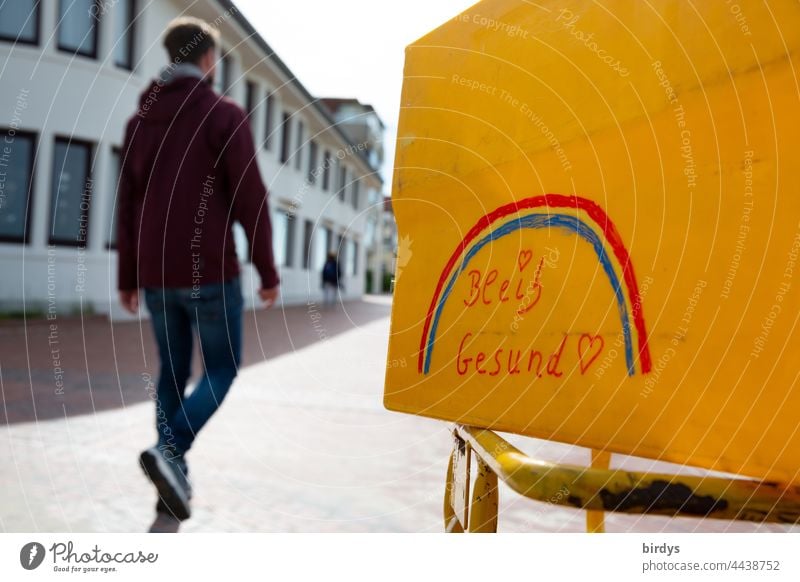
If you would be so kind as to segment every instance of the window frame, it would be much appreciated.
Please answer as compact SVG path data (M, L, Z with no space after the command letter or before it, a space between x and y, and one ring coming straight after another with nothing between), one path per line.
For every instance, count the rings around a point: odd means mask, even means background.
M289 162L291 155L290 151L291 147L291 119L292 115L288 112L284 110L283 114L281 128L281 140L279 158L280 164L286 164Z
M0 33L0 42L12 42L18 44L22 44L30 46L39 46L41 35L41 24L42 18L41 11L42 1L37 1L34 6L35 7L34 37L32 40L20 38L19 36L15 37L8 37Z
M212 85L213 90L220 96L230 96L229 93L232 86L232 78L231 71L233 64L233 51L220 44L217 47L214 81Z
M116 231L113 229L118 220L118 206L117 202L119 189L121 181L121 175L123 159L123 151L122 146L113 145L110 149L110 159L113 160L114 156L118 156L118 161L117 174L113 181L113 190L114 198L111 200L110 219L108 226L104 231L106 237L105 244L106 250L113 251L117 249ZM111 234L114 234L113 241Z
M313 248L310 266L310 270L318 271L322 269L327 259L328 254L331 252L331 247L333 236L333 226L327 223L321 223L313 229L314 233L312 240L312 248ZM316 251L318 246L323 248L322 257L317 256ZM324 244L318 244L320 240Z
M265 99L265 111L264 128L265 132L263 144L263 149L266 151L271 151L272 149L274 126L273 122L275 105L274 92L268 90Z
M296 214L280 206L273 210L273 223L278 216L284 221L285 227L283 245L284 256L280 257L275 257L277 266L281 268L294 268L295 242L295 230ZM279 229L273 228L273 232Z
M357 239L353 237L344 237L341 252L344 258L344 266L343 273L345 276L354 277L358 276L358 251L359 243Z
M295 157L295 161L294 165L296 170L301 170L302 168L303 148L304 142L303 142L305 130L305 125L302 119L298 119L297 126L297 144L294 155Z
M331 151L326 148L323 155L323 168L322 185L322 190L326 192L330 190L331 176L331 172L333 163L332 159Z
M286 210L281 210L287 215L286 246L286 260L283 267L290 268L295 268L295 258L296 250L295 252L296 224L296 214Z
M337 191L337 195L340 201L343 202L345 201L348 169L346 164L342 163L338 169L338 176L339 188Z
M305 270L310 270L312 265L313 240L314 236L314 223L308 219L304 219L303 244L303 248L304 256L303 254L302 268Z
M57 12L56 15L58 19L55 33L57 51L72 55L90 58L96 60L98 57L98 50L100 30L101 12L99 4L101 0L91 0L96 8L94 20L94 31L92 49L91 53L82 52L77 49L66 47L62 44L60 33L61 27L63 24L62 9L63 5L67 0L58 0Z
M31 216L34 201L36 173L35 172L36 165L35 160L38 150L39 135L35 132L15 129L15 137L23 137L30 138L32 146L30 159L28 166L28 185L23 232L22 236L12 236L0 234L0 243L13 243L27 245L30 243ZM11 128L5 127L1 127L0 132L7 136Z
M312 185L316 183L317 179L315 172L317 170L318 160L318 153L319 147L317 142L312 139L309 143L308 171L307 180Z
M90 224L92 200L95 194L94 182L92 175L93 156L97 145L93 142L88 140L60 135L55 135L53 141L53 153L51 173L51 186L47 237L48 245L55 246L89 249ZM88 207L85 211L81 209L81 217L85 218L87 226L87 233L85 241L61 239L55 238L53 231L54 207L54 194L56 163L55 152L56 146L59 142L63 143L80 145L88 148L89 154L86 159L86 166L84 169L84 191L87 180L92 182L92 186L91 195Z
M255 114L257 108L259 85L255 80L246 77L245 82L245 110L252 133L255 133L256 129L254 125L256 117Z
M125 55L127 59L127 63L121 63L117 61L116 55L112 55L113 65L127 71L133 71L135 67L135 59L136 39L137 25L136 21L138 0L129 0L127 19L128 24L127 31L127 42L125 48ZM114 8L119 11L120 7L117 4Z
M354 210L358 210L359 206L360 188L360 180L358 176L354 175L351 185L351 204Z

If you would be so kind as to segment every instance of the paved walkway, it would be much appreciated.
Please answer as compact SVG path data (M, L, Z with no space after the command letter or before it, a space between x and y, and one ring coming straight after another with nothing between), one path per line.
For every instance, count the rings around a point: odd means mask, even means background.
M389 303L385 298L368 299L329 313L303 307L248 313L245 365L222 408L199 436L189 456L195 488L194 516L181 527L183 532L356 531L441 531L442 494L450 444L447 423L384 411L382 404L382 388L388 332ZM7 323L0 326L0 361L7 426L0 426L0 531L116 532L145 531L153 517L155 494L137 466L137 454L154 440L153 407L147 396L141 374L154 374L155 354L146 321L110 324L100 317L83 321L59 321L61 367L65 370L64 395L55 395L46 321L24 327ZM502 490L500 531L584 531L584 515L581 511L533 503ZM787 528L706 520L608 516L609 531L775 531ZM550 460L587 464L589 455L583 449L525 438L512 439L521 449ZM628 467L672 471L675 466L614 457Z
M146 379L157 376L157 354L148 320L112 322L105 316L28 320L25 325L20 321L0 321L0 384L4 408L0 410L0 424L49 419L124 407L148 399ZM346 310L324 313L318 305L299 306L282 309L249 311L245 313L243 365L247 366L301 349L325 337L330 338L379 318L386 318L389 311L387 300L381 302L348 302ZM196 373L201 369L197 350L194 360Z

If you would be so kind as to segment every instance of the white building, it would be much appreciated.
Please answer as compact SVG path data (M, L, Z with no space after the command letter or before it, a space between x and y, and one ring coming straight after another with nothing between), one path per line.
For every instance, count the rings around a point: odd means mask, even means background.
M115 189L125 120L135 111L139 94L168 60L160 40L166 24L177 15L190 15L204 19L220 30L223 56L218 67L217 86L249 111L262 175L270 191L276 260L281 271L283 302L303 303L320 299L320 270L328 250L339 251L345 275L345 298L359 298L365 286L367 216L380 206L382 183L376 167L371 166L366 144L353 142L321 103L314 99L229 0L18 0L0 3L0 233L0 309L38 311L91 310L118 313L114 243ZM253 304L254 268L244 265L243 284L249 304ZM242 229L236 233L242 256L247 256Z
M384 142L385 126L371 105L363 104L353 98L335 98L329 97L320 99L330 112L338 127L355 143L366 145L365 155L374 169L382 167L384 159ZM367 278L367 291L373 293L387 292L390 288L383 283L387 276L391 277L396 245L392 240L388 246L386 238L381 235L386 228L394 228L394 219L390 206L388 213L382 195L369 198L369 205L366 215L365 238ZM385 224L388 219L389 225Z

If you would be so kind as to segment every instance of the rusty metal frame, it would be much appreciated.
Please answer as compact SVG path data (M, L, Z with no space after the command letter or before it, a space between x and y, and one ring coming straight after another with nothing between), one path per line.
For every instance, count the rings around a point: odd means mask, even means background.
M499 501L498 478L520 495L536 500L596 512L616 512L793 524L800 523L800 487L745 479L675 475L592 468L550 463L530 458L492 431L457 424L453 432L455 443L447 474L444 513L446 532L496 532ZM451 503L453 487L459 479L454 462L456 450L466 450L468 461L470 451L476 462L476 475L470 504L465 512L456 512ZM602 522L594 515L592 531L602 531ZM466 481L468 493L470 465L466 463ZM458 513L465 515L464 523L457 518Z

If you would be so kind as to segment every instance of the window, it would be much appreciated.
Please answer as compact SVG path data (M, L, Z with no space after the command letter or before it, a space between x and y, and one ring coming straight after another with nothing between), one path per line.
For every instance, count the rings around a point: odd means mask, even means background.
M345 267L344 272L349 275L353 276L357 275L358 243L350 239L346 239L345 256Z
M221 95L226 95L231 86L232 64L232 58L229 52L225 52L223 48L222 54L216 65L215 80L215 90Z
M314 269L320 272L324 265L331 246L332 232L330 228L324 227L316 230L314 238L314 254L313 259Z
M330 178L332 162L331 154L329 150L325 150L324 156L323 167L323 171L322 188L324 191L328 191L330 186Z
M273 215L271 222L272 222L273 249L276 265L281 266L285 264L287 255L286 240L288 229L288 217L284 212L276 211Z
M50 230L49 237L50 244L59 244L86 247L87 241L89 212L92 190L91 170L92 144L82 141L56 137L53 160L53 174L52 178Z
M114 64L129 71L133 70L134 60L134 46L136 18L136 0L117 0L116 4L113 9L115 11L114 16L115 37L116 41L114 47Z
M360 183L358 177L354 176L352 184L352 207L357 210L359 206Z
M302 153L304 142L304 125L302 120L298 120L297 135L297 145L295 153L295 169L301 169L302 163Z
M290 267L294 266L295 228L296 221L294 217L295 215L286 214L287 223L286 244L286 257L285 266Z
M378 193L375 189L371 188L368 189L368 194L367 201L370 206L376 205L377 204L379 199L378 194Z
M269 93L266 99L265 110L265 126L264 149L269 150L271 149L273 128L274 102L274 97L272 93Z
M28 239L28 230L33 182L33 163L35 151L35 135L6 129L2 131L3 137L0 149L0 241L26 243Z
M377 235L377 220L371 212L367 217L365 231L365 236L366 244L369 246L375 245L377 241L376 239Z
M312 240L314 229L313 223L309 220L305 220L304 226L303 253L303 269L309 269L312 262L311 260L312 246Z
M316 182L316 178L319 172L317 157L318 155L318 146L316 142L312 140L309 145L309 155L308 178L308 183L313 184Z
M40 4L38 0L8 0L0 4L0 40L6 40L21 43L38 45Z
M345 192L347 181L347 167L342 163L339 167L338 192L338 196L341 201L345 201Z
M279 210L275 212L272 220L273 226L273 243L276 262L281 266L291 267L293 263L294 245L294 228L295 220L287 212Z
M96 0L60 0L59 4L58 25L58 49L64 51L94 58L97 56L98 17L100 13Z
M245 85L244 108L247 113L247 119L250 123L250 128L253 129L253 121L255 117L254 113L256 109L256 104L258 101L258 85L248 79Z
M290 140L291 134L290 127L291 117L289 113L284 112L283 114L281 130L281 147L280 162L283 164L287 163L290 153Z
M112 192L112 198L108 204L107 222L108 226L106 230L106 249L115 249L116 245L117 217L116 217L119 199L118 192L120 180L121 162L121 151L119 147L114 147L111 152L110 185L109 192Z

